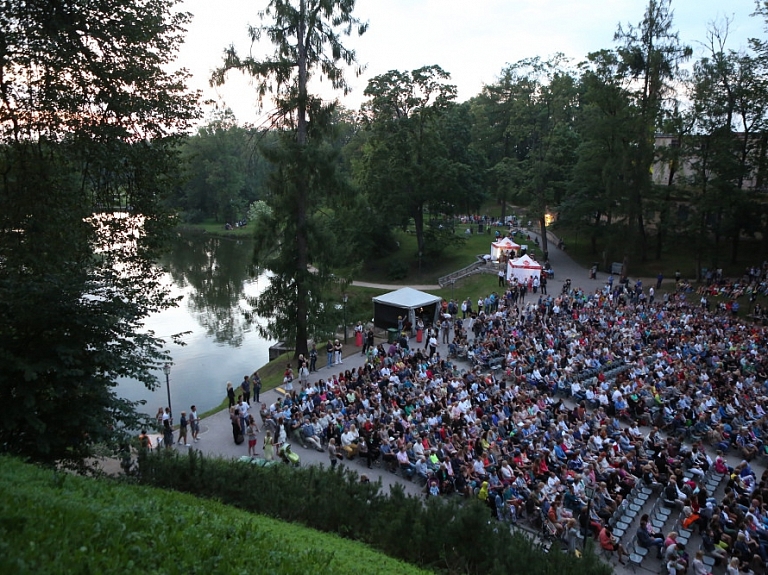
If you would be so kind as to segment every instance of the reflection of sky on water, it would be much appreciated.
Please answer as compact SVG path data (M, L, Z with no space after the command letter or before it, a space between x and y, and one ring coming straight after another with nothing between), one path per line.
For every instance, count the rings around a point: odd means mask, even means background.
M268 347L274 343L262 339L248 320L246 298L257 296L266 285L264 276L251 278L252 247L250 242L223 240L201 236L179 237L169 256L161 264L170 272L166 275L172 283L172 295L183 296L177 307L163 311L148 318L144 325L166 341L173 359L173 367L170 377L172 403L177 414L195 404L200 412L218 404L224 396L227 380L237 385L243 377L268 361ZM117 393L131 400L147 399L143 411L151 415L167 403L164 375L159 371L158 376L161 385L154 391L147 390L138 381L122 380ZM184 346L174 345L170 336L181 332L191 332L183 337Z

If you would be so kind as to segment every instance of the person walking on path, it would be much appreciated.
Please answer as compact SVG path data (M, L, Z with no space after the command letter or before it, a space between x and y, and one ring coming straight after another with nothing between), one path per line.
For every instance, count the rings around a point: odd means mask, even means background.
M330 463L331 468L334 469L338 462L336 443L335 438L330 438L328 445L328 452Z
M199 423L200 419L197 413L196 406L192 405L190 408L189 424L190 426L193 442L198 442L198 436L200 427Z
M179 434L177 442L181 446L189 446L187 439L188 423L185 411L182 411L180 416L179 425Z

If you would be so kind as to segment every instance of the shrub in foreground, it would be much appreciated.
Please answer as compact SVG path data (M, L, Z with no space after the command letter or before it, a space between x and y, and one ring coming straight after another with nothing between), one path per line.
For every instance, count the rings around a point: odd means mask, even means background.
M406 495L401 487L395 485L389 494L382 493L380 483L362 484L354 471L310 466L296 469L281 465L264 468L227 460L206 458L192 450L187 456L173 452L152 454L141 462L141 481L157 486L192 493L201 497L214 498L233 506L362 541L390 556L424 568L452 573L502 574L523 573L530 575L609 575L610 569L590 553L578 560L561 553L546 553L520 534L514 533L492 518L488 508L476 501L464 501L453 498L430 498L426 503L420 498Z

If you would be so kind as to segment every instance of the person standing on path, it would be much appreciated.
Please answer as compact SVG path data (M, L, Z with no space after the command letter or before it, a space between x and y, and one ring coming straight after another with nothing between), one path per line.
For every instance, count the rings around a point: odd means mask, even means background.
M234 389L231 382L227 382L226 387L226 391L229 403L229 408L230 408L234 407L236 403L235 398L235 394Z
M262 382L260 377L258 371L255 371L252 376L254 398L256 403L260 403L260 393L262 386Z
M245 375L242 384L241 382L242 397L246 403L250 404L251 388L251 382L249 376Z
M238 438L242 436L241 429L240 418L238 410L233 406L230 410L230 420L232 428L234 442L239 445Z
M177 442L180 446L189 446L189 443L187 441L187 421L186 412L182 411L180 415L179 426L179 434Z
M342 355L343 346L338 339L336 339L333 346L334 353L335 357L335 361L334 365L338 365L343 364Z
M189 425L190 425L193 442L198 442L199 426L199 422L200 420L196 410L196 406L192 405L190 408Z
M273 453L273 440L271 432L267 431L264 438L263 447L263 451L264 459L268 461L272 461L274 456Z
M540 286L541 292L543 295L547 295L547 275L544 271L541 275L540 282Z
M365 355L368 351L374 347L374 333L372 328L369 328L366 334L365 343L363 348L362 355Z
M246 427L246 434L248 441L248 455L252 457L257 455L256 451L257 435L256 437L257 431L256 425L252 415L249 415Z
M316 366L318 353L315 342L313 343L311 348L309 352L309 357L310 361L309 366L310 373L312 372L316 372L317 370Z
M334 354L334 346L331 340L329 339L326 346L327 356L327 368L331 368L333 364Z
M163 424L164 412L163 408L159 407L157 413L155 417L156 421L156 429L158 433L162 434L164 430Z
M239 414L240 422L241 433L245 436L246 424L247 426L249 406L241 397L240 402L237 409Z
M170 448L173 444L172 421L171 417L170 408L166 407L163 416L162 420L163 428L163 441L166 448Z
M308 366L306 361L303 361L299 368L299 380L301 387L302 392L306 391L306 390L309 385L309 378L310 370Z

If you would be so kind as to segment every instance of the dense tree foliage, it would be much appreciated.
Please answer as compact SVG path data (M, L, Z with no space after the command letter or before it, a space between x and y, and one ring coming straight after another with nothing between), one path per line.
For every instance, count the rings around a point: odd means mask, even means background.
M83 463L95 443L114 440L116 430L137 425L136 405L118 397L114 390L118 377L132 377L151 387L157 384L153 370L167 359L163 341L142 330L142 321L150 313L172 304L160 281L160 271L155 265L169 221L161 202L176 180L178 162L176 137L196 114L196 98L184 89L185 74L168 72L189 16L175 11L175 1L156 0L88 2L84 3L2 1L0 14L0 290L0 400L6 409L0 425L0 448L47 462Z
M364 93L370 98L363 107L371 133L366 141L358 175L360 183L372 202L382 199L386 202L390 223L404 225L413 220L418 253L423 254L427 251L424 217L427 210L450 214L456 213L459 206L478 207L476 184L478 170L470 150L468 114L454 103L457 87L447 82L451 76L438 66L426 66L412 72L390 71L371 79Z
M241 57L233 47L227 50L223 66L213 74L212 82L222 84L230 71L237 70L254 78L260 100L269 94L276 103L275 126L281 132L280 149L269 150L269 158L275 168L270 180L271 192L267 199L271 208L258 225L257 260L272 273L270 285L258 300L256 312L269 321L265 328L271 335L295 342L296 355L308 353L309 317L321 308L317 305L332 273L326 265L333 255L325 251L322 237L312 235L321 229L313 215L334 183L336 162L330 162L324 145L335 103L326 104L309 92L309 82L312 75L329 80L334 88L349 91L344 76L344 67L355 64L355 52L344 47L341 38L355 33L362 35L368 26L353 16L355 0L272 0L261 14L263 26L248 28L253 42L265 35L275 47L274 53L267 58Z
M183 141L181 149L185 180L173 200L174 206L181 211L180 215L186 222L197 223L209 217L222 224L229 223L233 225L245 217L249 205L262 196L270 168L268 163L256 147L275 137L272 132L262 132L239 126L230 110L217 113L192 136Z
M529 207L529 213L539 224L543 242L542 247L547 251L546 212L562 204L575 159L574 151L578 145L578 136L574 129L574 116L576 109L576 81L567 70L563 56L558 55L547 61L537 58L521 61L505 68L497 83L486 86L476 105L477 113L483 118L481 136L493 164L491 170L498 197L503 203L509 199Z
M330 110L299 96L300 50L292 39L296 26L252 29L252 38L272 30L272 39L285 49L269 61L242 59L229 50L225 66L216 78L221 81L225 70L238 69L274 81L258 83L260 96L279 86L292 87L279 98L277 117L289 116L290 137L298 138L301 115L314 109L334 127L332 160L339 169L327 190L298 205L299 222L308 221L313 210L335 221L325 226L346 239L346 255L337 250L336 265L352 266L361 254L383 256L393 250L392 230L413 225L419 257L440 255L429 246L445 246L443 218L476 211L487 196L501 203L502 218L510 205L523 205L537 225L547 250L547 223L553 215L559 226L589 235L594 253L606 262L658 259L681 240L709 255L708 265L717 265L717 246L729 241L734 262L742 239L756 236L767 220L762 198L767 153L765 75L768 45L758 38L737 52L726 47L727 28L712 31L704 44L706 53L688 69L693 50L678 39L670 0L649 0L637 24L619 24L613 46L593 53L575 67L561 54L549 58L531 57L507 66L470 101L458 105L449 74L435 64L409 72L394 70L371 79L360 114ZM326 45L343 60L351 58L335 35ZM298 269L304 269L302 233L298 233L297 254ZM308 6L302 2L292 12L282 3L278 6L295 19ZM346 33L359 23L342 14ZM338 69L330 76L344 88L343 78ZM760 2L756 15L765 18L768 7ZM316 4L320 14L333 4ZM334 70L333 58L320 67ZM297 170L312 163L296 160ZM300 279L297 293L304 293Z

